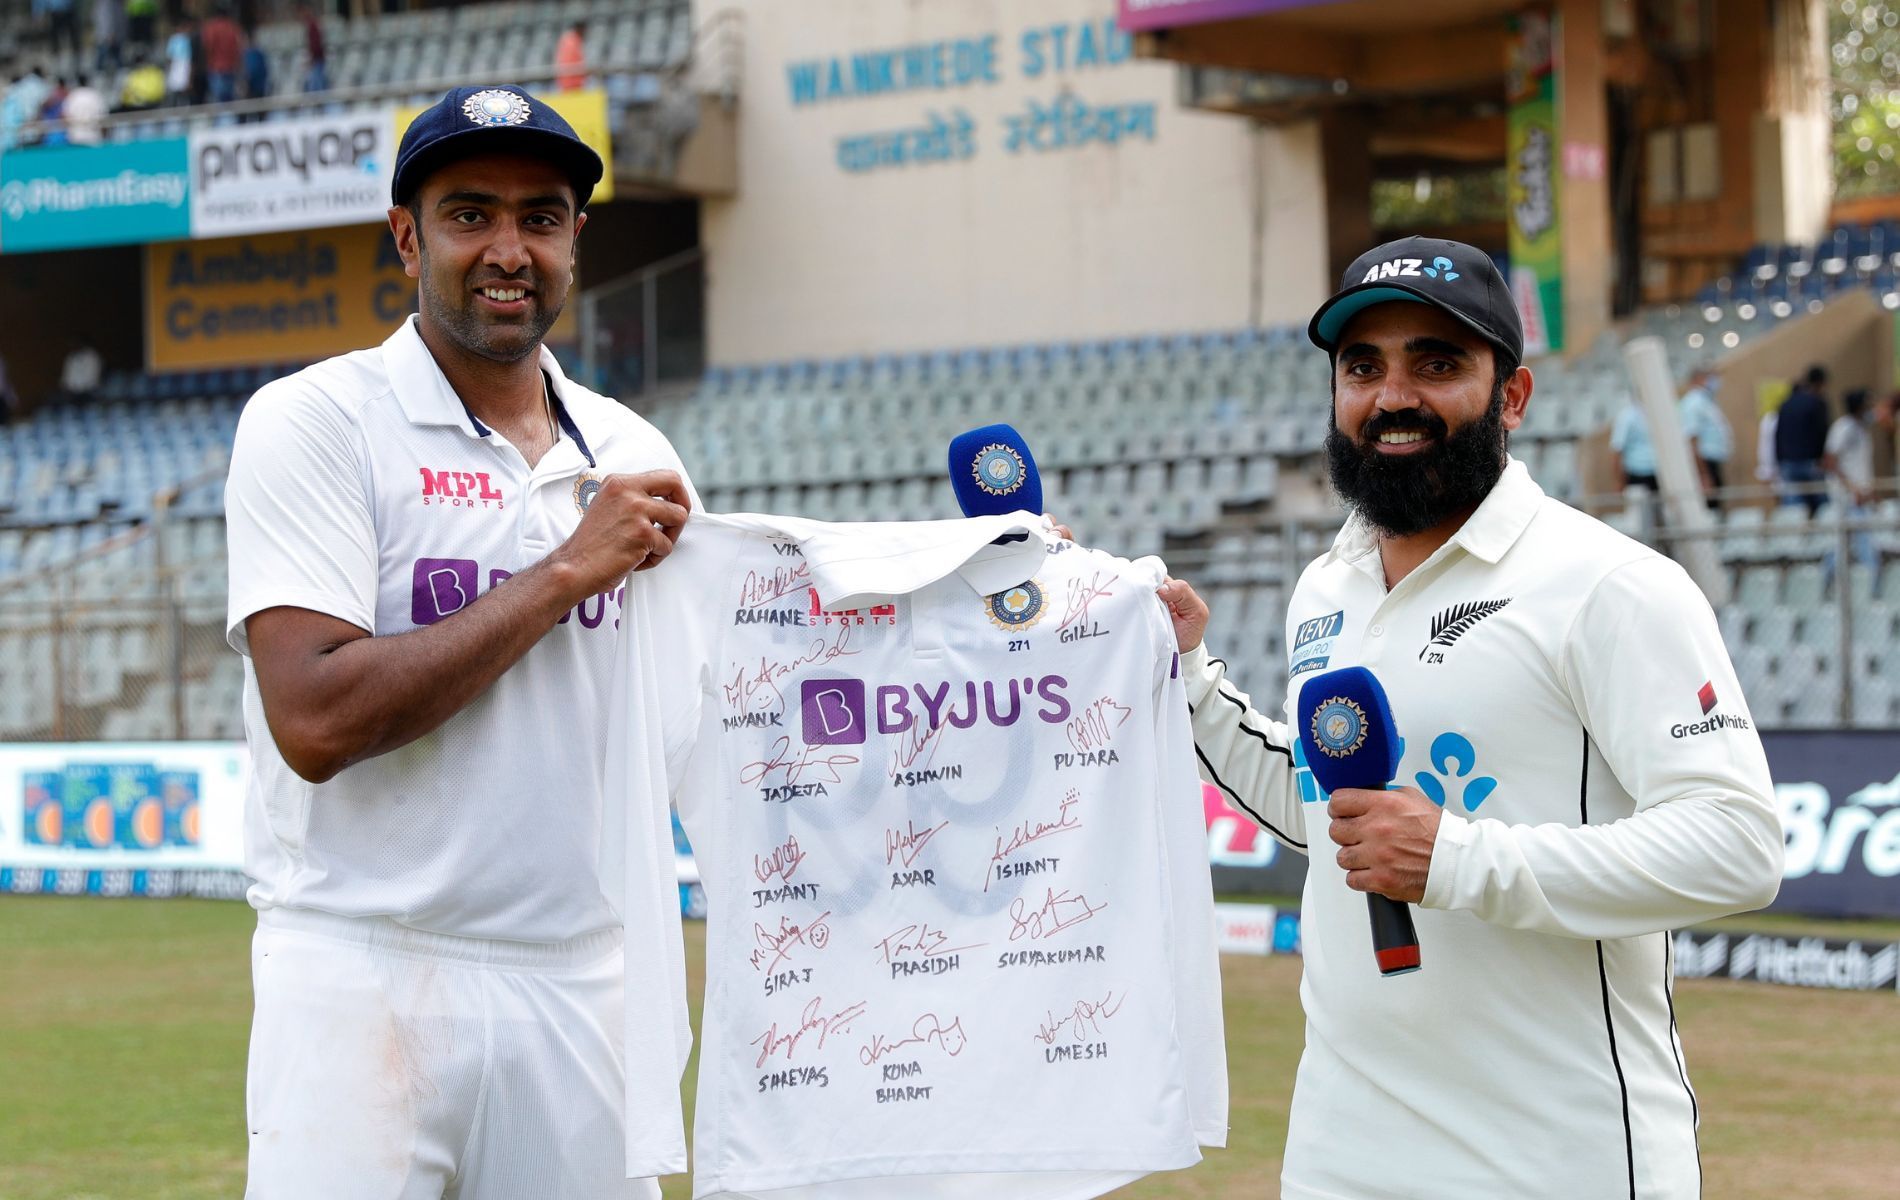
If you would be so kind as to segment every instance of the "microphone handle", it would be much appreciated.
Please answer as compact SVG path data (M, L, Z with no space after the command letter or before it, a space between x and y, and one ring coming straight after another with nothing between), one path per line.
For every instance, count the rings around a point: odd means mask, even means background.
M1409 907L1405 904L1375 893L1368 893L1367 900L1375 957L1382 976L1390 977L1418 970L1421 964L1419 944Z

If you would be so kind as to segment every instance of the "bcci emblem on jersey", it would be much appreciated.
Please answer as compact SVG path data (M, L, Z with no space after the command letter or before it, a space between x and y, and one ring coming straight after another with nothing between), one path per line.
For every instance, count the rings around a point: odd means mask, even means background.
M573 494L577 510L584 515L588 510L602 486L602 481L599 477L584 473L576 481Z
M997 443L983 447L974 458L972 465L974 479L980 489L992 495L1001 496L1011 494L1023 486L1028 471L1021 455L1009 445Z
M1031 580L985 598L989 619L1000 628L1011 630L1025 629L1037 623L1045 614L1047 607L1043 590L1035 581Z
M1323 702L1315 712L1312 724L1312 735L1321 752L1331 757L1346 757L1359 750L1366 740L1367 726L1364 710L1354 701L1341 697L1333 697Z

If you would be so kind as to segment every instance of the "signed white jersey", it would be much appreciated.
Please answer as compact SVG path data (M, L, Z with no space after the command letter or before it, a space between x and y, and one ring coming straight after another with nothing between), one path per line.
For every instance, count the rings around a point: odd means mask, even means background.
M658 936L665 902L653 888L665 805L651 790L670 781L709 896L708 969L694 1158L695 1196L1091 1198L1151 1171L1187 1167L1226 1136L1226 1086L1210 883L1185 698L1154 559L1132 563L1054 539L1041 519L1019 515L966 521L839 525L761 516L696 516L664 568L639 576L624 653L628 685L614 707L627 739L609 764L609 794L631 794L628 942ZM681 1047L655 1010L669 979L629 979L629 1174L678 1168L667 1134Z

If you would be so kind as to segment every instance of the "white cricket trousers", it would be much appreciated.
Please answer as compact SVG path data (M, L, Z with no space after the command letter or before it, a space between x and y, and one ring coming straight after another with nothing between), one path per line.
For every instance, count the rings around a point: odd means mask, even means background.
M557 944L513 943L422 933L383 919L342 917L305 910L261 911L252 955L255 1007L247 1077L250 1200L657 1200L656 1181L624 1178L621 933L613 929Z

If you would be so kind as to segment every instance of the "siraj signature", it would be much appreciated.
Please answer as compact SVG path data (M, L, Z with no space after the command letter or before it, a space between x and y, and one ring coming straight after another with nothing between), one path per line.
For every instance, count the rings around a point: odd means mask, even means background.
M771 931L755 922L754 930L758 948L751 952L749 962L758 970L770 974L799 944L821 952L829 942L829 910L802 927L791 922L787 918L780 915L778 931Z
M981 944L945 947L951 936L940 930L934 929L927 922L905 926L878 942L879 961L887 963L907 955L922 958L951 954L970 949L978 948Z
M1028 912L1025 900L1020 897L1012 901L1010 908L1012 924L1009 940L1014 941L1026 937L1032 940L1047 938L1090 919L1108 906L1106 902L1092 906L1083 895L1072 895L1066 888L1060 891L1046 888L1046 899L1038 909Z
M860 1049L859 1060L866 1066L874 1065L884 1056L909 1046L934 1042L951 1058L960 1055L967 1046L967 1038L962 1028L960 1017L954 1019L946 1026L936 1013L925 1013L913 1023L910 1037L900 1041L889 1041L881 1034L874 1034L871 1042Z
M1080 1000L1060 1019L1050 1010L1046 1023L1041 1024L1033 1037L1046 1045L1054 1044L1065 1027L1069 1027L1071 1040L1081 1043L1101 1037L1100 1022L1114 1016L1125 1002L1126 995L1117 998L1111 990L1098 1002Z
M826 748L807 745L794 755L791 750L790 736L781 736L773 743L772 754L767 760L747 764L740 770L739 783L744 786L768 786L768 781L774 773L783 772L783 785L796 785L803 779L810 783L837 783L842 781L837 769L858 764L860 758L847 754L834 754L821 758L811 757Z
M1069 580L1066 614L1059 624L1067 626L1085 622L1089 619L1090 607L1095 600L1114 596L1108 585L1115 581L1113 576L1097 572L1086 584L1079 579Z
M756 607L779 599L792 591L803 591L809 583L809 563L801 562L793 567L775 567L768 575L749 570L743 582L739 602L740 607Z
M803 1009L798 1027L782 1034L777 1021L749 1044L761 1047L755 1066L762 1069L773 1055L782 1052L787 1061L792 1059L801 1040L808 1034L817 1031L816 1045L821 1049L830 1035L847 1033L852 1023L863 1015L867 1006L866 1002L858 1002L829 1015L821 1015L823 997L814 997Z
M722 684L723 697L730 711L735 713L784 708L785 699L778 683L806 666L828 664L837 658L860 653L848 648L851 627L839 627L835 638L814 638L801 656L788 662L775 662L761 656L756 665L748 664L739 666L729 682Z
M1002 861L1018 850L1043 838L1083 827L1082 822L1070 811L1080 800L1079 790L1070 789L1060 804L1057 818L1055 822L1026 821L1015 827L1006 843L999 830L990 864ZM987 892L991 876L987 873L983 890Z
M930 840L950 823L945 821L934 827L920 831L914 828L914 822L907 821L905 830L887 829L885 833L886 865L890 865L898 856L902 855L902 865L907 868L911 866Z
M784 843L776 847L770 856L765 858L755 855L754 875L758 882L764 883L775 877L788 883L805 857L798 844L797 838L793 834Z

